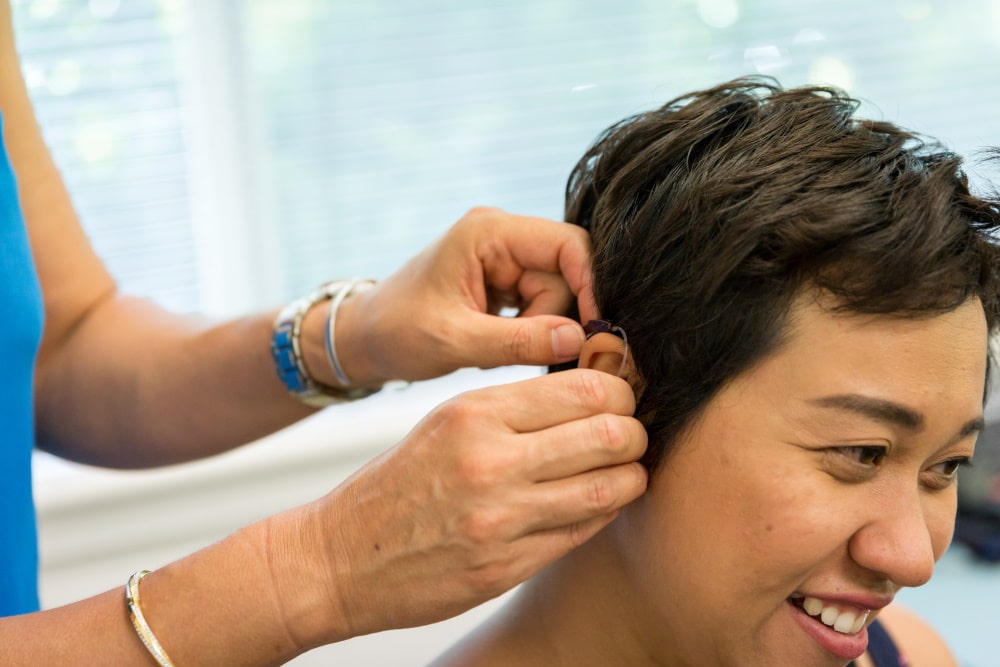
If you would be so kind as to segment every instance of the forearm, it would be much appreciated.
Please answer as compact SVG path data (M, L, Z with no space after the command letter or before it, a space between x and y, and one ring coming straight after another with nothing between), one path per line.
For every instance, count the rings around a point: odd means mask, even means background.
M150 664L144 648L129 623L122 590L113 590L74 604L47 611L0 619L0 663L31 667L58 664L97 664L142 665Z
M37 376L37 416L40 446L57 454L89 463L121 467L140 467L187 460L217 453L270 433L313 412L290 397L275 372L269 348L274 313L261 314L213 326L197 320L173 315L141 300L115 297L96 306L63 342L40 359Z
M309 577L322 577L315 566L308 570L288 514L255 524L203 550L153 572L140 583L140 597L143 614L166 653L176 665L187 667L198 665L280 665L315 645L342 638L320 586L310 586ZM27 667L63 664L154 665L130 624L124 594L125 572L121 587L70 605L38 613L0 619L0 663ZM278 600L278 590L296 588L295 604ZM288 578L279 585L278 577Z

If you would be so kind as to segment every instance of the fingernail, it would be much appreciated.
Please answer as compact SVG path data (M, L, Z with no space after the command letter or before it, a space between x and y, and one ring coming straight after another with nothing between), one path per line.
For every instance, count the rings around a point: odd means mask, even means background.
M582 328L579 326L567 324L558 327L552 331L552 347L554 355L558 358L569 359L578 358L585 338Z

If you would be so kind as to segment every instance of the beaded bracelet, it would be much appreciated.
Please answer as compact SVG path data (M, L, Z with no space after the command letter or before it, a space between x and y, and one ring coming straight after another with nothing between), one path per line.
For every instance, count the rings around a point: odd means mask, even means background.
M131 622L139 638L160 667L175 667L158 641L143 615L140 604L139 583L151 571L147 570L140 570L130 576L125 588L126 602Z

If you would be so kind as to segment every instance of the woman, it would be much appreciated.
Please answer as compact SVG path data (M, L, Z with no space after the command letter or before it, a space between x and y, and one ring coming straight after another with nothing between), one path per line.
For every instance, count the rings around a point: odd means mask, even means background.
M917 619L888 605L899 588L924 584L950 541L956 508L956 473L971 457L982 420L988 333L998 327L1000 203L970 195L957 157L888 123L855 119L856 102L834 89L782 89L769 80L739 80L683 97L610 127L576 165L567 187L567 218L593 234L593 291L604 322L586 342L579 365L626 376L637 394L637 413L650 438L643 461L650 471L649 490L598 536L527 582L506 609L436 663L439 667L462 665L726 665L954 665L944 644Z

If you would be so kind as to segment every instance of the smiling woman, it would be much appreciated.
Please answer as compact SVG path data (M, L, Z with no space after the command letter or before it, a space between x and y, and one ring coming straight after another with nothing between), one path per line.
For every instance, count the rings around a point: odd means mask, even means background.
M626 331L628 343L607 332L589 337L579 364L614 374L625 365L650 442L644 461L651 471L649 489L604 532L527 583L504 612L442 658L437 665L846 665L888 665L939 666L955 662L921 622L889 606L899 589L925 584L950 541L955 519L957 470L971 459L982 418L989 332L998 328L1000 204L970 194L958 157L891 124L853 118L856 103L835 89L782 89L769 79L739 80L686 96L610 127L578 164L568 183L567 219L590 230L594 241L594 293L603 317Z

